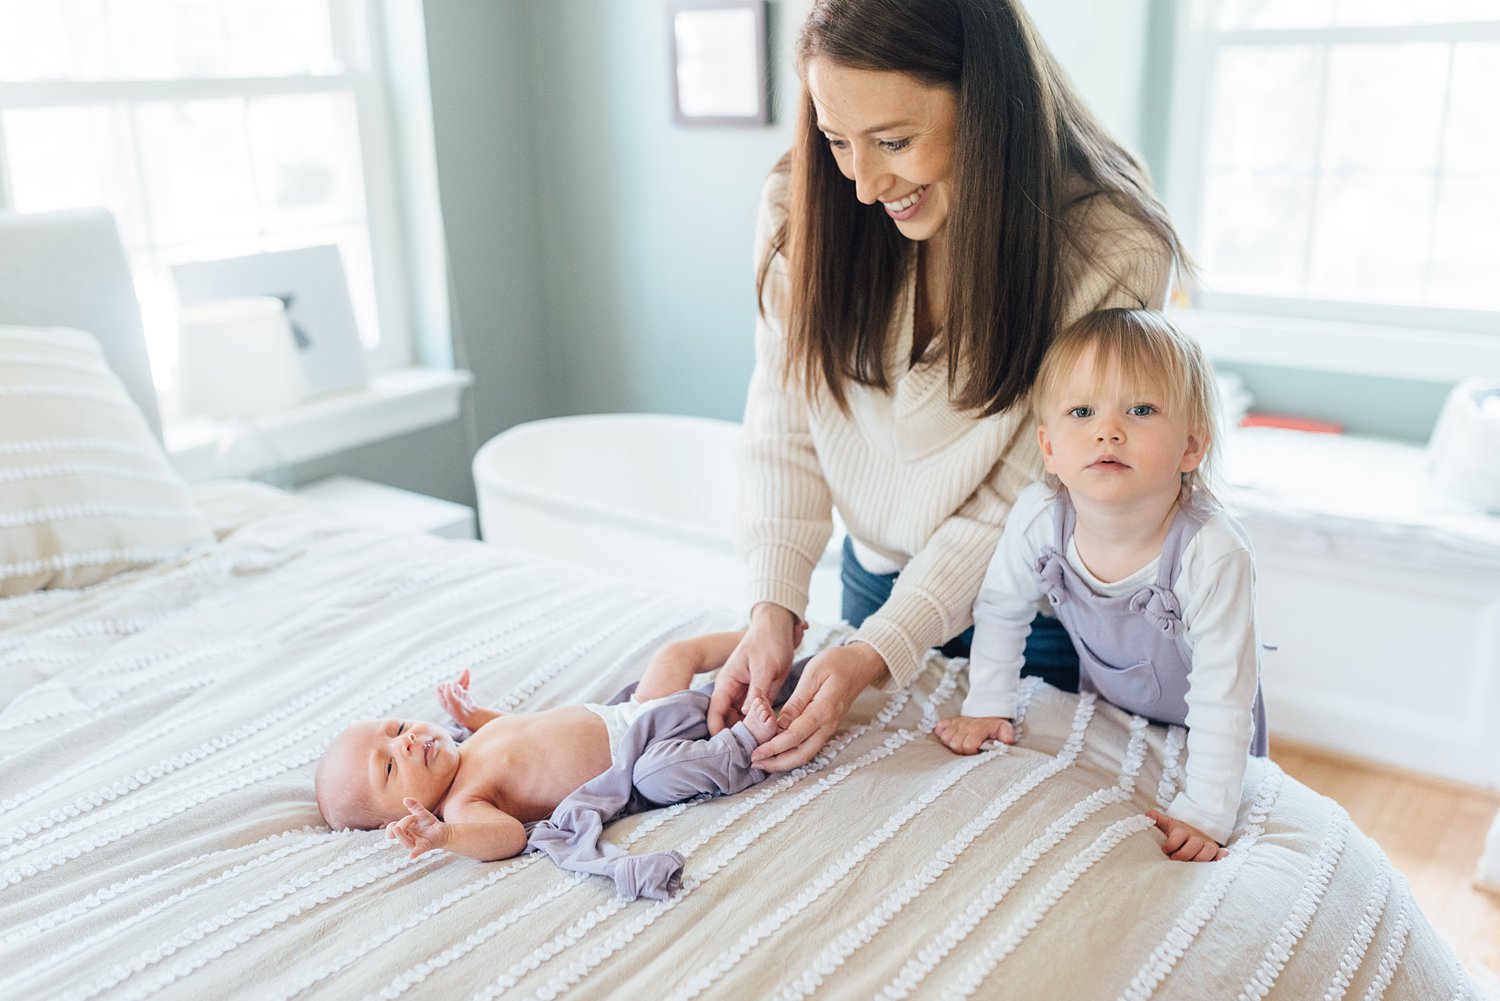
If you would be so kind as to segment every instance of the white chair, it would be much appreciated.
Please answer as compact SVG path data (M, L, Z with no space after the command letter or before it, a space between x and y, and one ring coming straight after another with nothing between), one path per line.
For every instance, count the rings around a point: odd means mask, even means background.
M491 544L571 561L613 576L649 580L742 611L746 570L733 548L732 533L738 502L739 424L722 420L662 414L594 414L541 420L514 426L481 446L473 461L482 538ZM838 618L838 560L832 542L814 578L810 619L832 622Z
M112 369L119 376L158 436L161 428L136 295L126 256L113 216L101 207L30 214L0 213L0 324L48 327L70 327L88 332L99 340Z

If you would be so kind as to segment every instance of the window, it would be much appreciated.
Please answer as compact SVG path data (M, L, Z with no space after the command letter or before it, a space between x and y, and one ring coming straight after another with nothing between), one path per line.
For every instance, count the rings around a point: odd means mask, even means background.
M408 364L411 353L402 265L391 249L399 246L383 88L367 0L0 0L0 206L24 213L99 204L113 211L130 257L157 384L169 390L176 352L173 264L326 244L339 246L360 333L373 372Z
M1209 310L1266 313L1480 334L1500 330L1500 284L1495 271L1494 235L1500 225L1500 0L1194 0L1179 7L1171 148L1166 179L1173 214L1203 271L1199 305Z

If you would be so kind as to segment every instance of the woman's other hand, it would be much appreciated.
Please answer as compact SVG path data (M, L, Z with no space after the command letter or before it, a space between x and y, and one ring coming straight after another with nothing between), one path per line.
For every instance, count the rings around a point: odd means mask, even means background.
M795 651L802 634L802 625L789 609L764 601L752 609L749 627L717 675L708 714L709 732L715 734L743 719L743 709L747 702L759 695L770 705L778 694L789 671Z
M777 722L783 731L757 748L752 755L753 765L769 772L785 772L809 762L837 729L858 695L867 687L880 681L887 671L885 661L874 648L861 641L823 651L813 658L804 670L796 689L783 707Z

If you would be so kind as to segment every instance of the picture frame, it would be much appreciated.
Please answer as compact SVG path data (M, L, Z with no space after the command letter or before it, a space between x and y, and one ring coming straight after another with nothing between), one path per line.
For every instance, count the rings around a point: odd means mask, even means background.
M351 303L339 248L335 245L322 245L232 258L172 265L172 273L182 307L245 295L265 295L281 299L294 334L310 397L361 388L367 380L365 355Z
M765 125L771 122L769 89L767 0L673 0L668 6L674 121L681 125Z

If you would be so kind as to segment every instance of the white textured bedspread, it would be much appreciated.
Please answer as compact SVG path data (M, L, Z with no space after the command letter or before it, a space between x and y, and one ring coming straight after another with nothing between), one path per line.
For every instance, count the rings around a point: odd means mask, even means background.
M0 998L436 997L737 998L827 997L1429 999L1479 996L1386 860L1339 807L1261 761L1252 765L1229 858L1202 866L1168 861L1141 811L1170 801L1180 777L1183 736L1098 703L1030 683L1019 745L969 758L952 756L930 735L937 716L958 710L963 666L935 656L909 693L863 695L843 729L810 766L733 797L698 801L618 821L608 832L621 845L681 851L687 859L683 891L665 903L619 901L605 880L565 874L537 855L487 865L438 852L413 861L379 832L334 833L321 826L310 788L314 764L329 738L352 719L389 715L437 718L433 684L470 667L479 702L522 711L606 696L637 675L662 641L732 624L730 614L694 599L614 582L465 543L355 529L297 499L225 484L198 493L222 537L217 547L83 591L38 593L0 604ZM808 646L837 641L830 630L815 630Z

